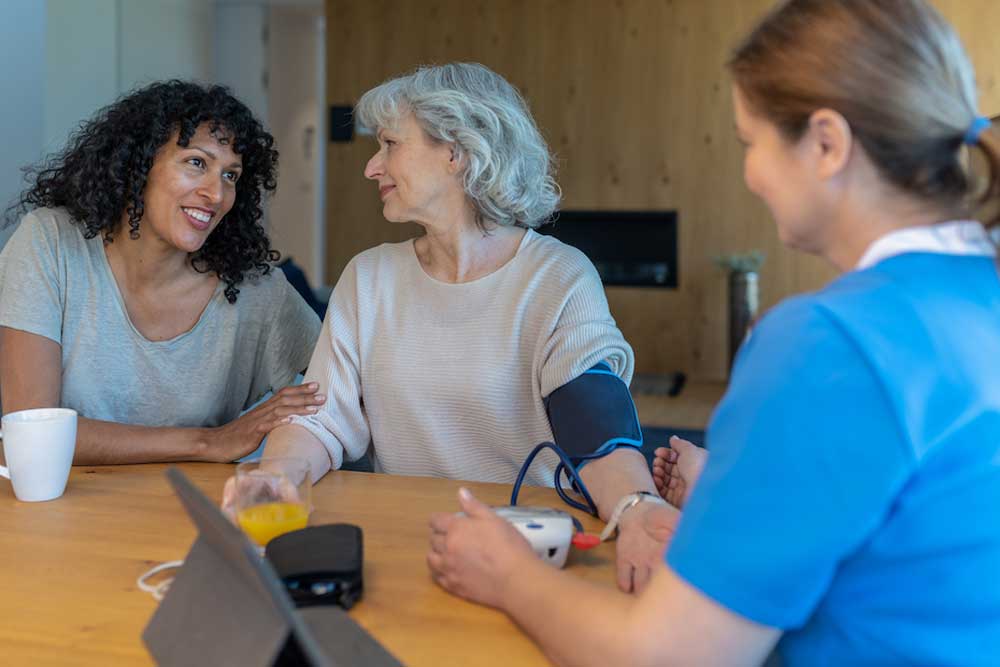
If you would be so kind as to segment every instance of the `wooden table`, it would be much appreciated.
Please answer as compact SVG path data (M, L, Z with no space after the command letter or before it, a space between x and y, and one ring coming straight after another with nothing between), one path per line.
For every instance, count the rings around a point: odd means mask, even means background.
M4 665L116 665L153 663L139 636L158 603L136 587L136 578L159 562L184 558L196 531L166 482L163 465L74 468L64 497L44 503L16 502L8 482L0 483L0 662ZM350 614L405 664L412 666L547 665L544 656L505 615L449 596L431 581L425 563L428 536L427 517L433 511L456 511L459 482L438 479L339 472L327 475L314 489L312 523L351 522L363 527L365 543L365 596ZM567 568L580 577L614 587L613 545L603 545L590 552L572 552ZM224 481L234 470L228 465L186 464L179 466L210 497L218 502ZM507 504L511 487L504 485L466 483L480 498L492 504ZM562 506L552 489L524 487L520 504ZM595 519L579 515L589 532L601 527Z

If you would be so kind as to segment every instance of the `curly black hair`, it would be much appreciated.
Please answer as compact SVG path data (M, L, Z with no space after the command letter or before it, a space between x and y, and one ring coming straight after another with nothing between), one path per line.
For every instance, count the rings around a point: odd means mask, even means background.
M31 184L8 210L8 222L35 207L64 207L87 239L103 233L105 242L111 243L123 216L127 212L131 238L138 238L144 210L143 192L157 152L178 131L177 145L186 147L199 126L206 122L215 138L231 145L234 152L242 157L242 174L237 182L235 201L231 210L198 251L191 254L192 267L203 273L213 272L226 284L225 296L233 304L240 290L236 287L246 278L268 274L279 257L260 222L262 215L262 195L275 191L278 154L273 147L274 140L248 108L225 87L175 80L150 84L125 95L77 128L63 151L48 157L42 164L25 170L26 178Z

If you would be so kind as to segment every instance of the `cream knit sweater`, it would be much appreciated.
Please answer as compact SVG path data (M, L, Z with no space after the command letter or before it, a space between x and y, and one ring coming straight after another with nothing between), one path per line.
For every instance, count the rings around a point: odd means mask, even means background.
M317 415L292 419L315 435L327 448L334 468L361 457L372 445L375 470L380 472L511 483L530 449L553 436L542 399L603 359L628 384L633 372L633 353L610 314L599 275L583 253L556 240L528 230L512 260L492 274L468 283L446 284L429 277L419 264L412 241L383 245L359 254L349 263L336 286L305 380L318 382L329 399ZM556 458L548 452L538 458L526 480L529 484L552 485Z

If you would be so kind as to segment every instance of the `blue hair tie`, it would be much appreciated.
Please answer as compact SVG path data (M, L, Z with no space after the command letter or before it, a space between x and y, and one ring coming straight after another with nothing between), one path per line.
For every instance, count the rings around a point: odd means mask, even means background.
M991 122L989 118L980 116L974 119L963 137L963 143L970 146L977 144L982 133L991 126Z

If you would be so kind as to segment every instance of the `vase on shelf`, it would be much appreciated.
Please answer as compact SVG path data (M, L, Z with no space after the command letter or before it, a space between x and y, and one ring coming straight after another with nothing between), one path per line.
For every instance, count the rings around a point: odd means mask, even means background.
M737 353L757 317L759 305L759 286L758 282L759 274L755 271L731 271L729 275L728 320L729 324L728 345L728 364L731 369Z
M728 272L728 368L731 370L736 355L756 319L759 309L759 270L763 264L765 256L761 251L753 251L746 253L720 256L715 258L716 264Z

